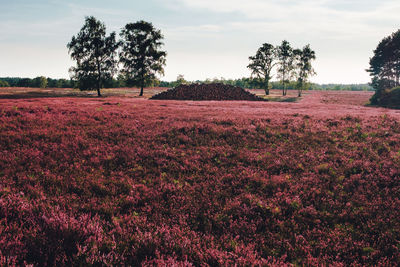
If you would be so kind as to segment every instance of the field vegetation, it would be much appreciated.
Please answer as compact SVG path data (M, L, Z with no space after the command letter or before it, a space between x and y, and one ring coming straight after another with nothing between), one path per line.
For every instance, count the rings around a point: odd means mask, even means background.
M397 265L400 261L400 215L399 206L400 114L397 110L363 107L372 94L364 92L310 92L297 103L282 103L235 101L150 101L145 98L110 96L106 98L77 97L0 99L0 261L2 265L24 264L45 265L195 265L225 266L230 265Z

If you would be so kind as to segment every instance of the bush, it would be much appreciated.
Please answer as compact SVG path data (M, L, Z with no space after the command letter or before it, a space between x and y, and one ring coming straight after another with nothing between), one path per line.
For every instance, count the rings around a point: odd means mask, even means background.
M9 87L10 86L8 82L0 80L0 87Z
M392 108L400 108L400 87L396 87L394 88L380 91L380 94L376 94L372 97L371 102L371 103L376 104L380 106Z
M323 107L310 104L296 105L265 105L258 103L237 103L204 102L194 106L189 103L158 103L123 97L97 100L82 98L0 100L0 266L236 266L400 266L400 193L400 132L399 115L366 108L354 114L354 107L342 105L333 113L322 112Z

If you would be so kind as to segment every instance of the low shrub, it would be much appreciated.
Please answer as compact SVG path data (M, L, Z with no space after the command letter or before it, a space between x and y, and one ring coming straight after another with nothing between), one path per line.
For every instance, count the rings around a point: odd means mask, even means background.
M373 97L371 99L371 103L379 106L391 108L400 108L400 87L395 87L395 88L377 91Z

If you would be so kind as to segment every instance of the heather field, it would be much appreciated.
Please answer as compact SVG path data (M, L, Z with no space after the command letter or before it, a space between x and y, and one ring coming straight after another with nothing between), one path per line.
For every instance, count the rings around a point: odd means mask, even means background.
M376 265L395 266L400 264L400 111L363 106L372 94L367 92L306 92L302 99L292 103L235 101L176 101L152 100L112 94L105 98L85 97L61 90L40 95L29 92L2 91L0 98L0 265L17 265L32 264L36 266L56 265L209 266L254 266L283 265L355 266ZM156 93L161 89L153 89L144 93ZM133 96L138 90L119 89L131 91Z

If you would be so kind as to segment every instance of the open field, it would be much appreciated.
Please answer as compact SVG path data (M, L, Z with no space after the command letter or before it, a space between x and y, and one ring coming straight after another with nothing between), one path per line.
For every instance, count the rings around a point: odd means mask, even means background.
M120 93L104 90L105 98L75 96L76 92L61 89L48 93L64 97L34 96L35 92L23 92L18 96L10 89L1 89L0 104L0 264L73 265L83 264L126 265L228 266L275 265L399 265L400 256L400 110L365 107L371 92L306 92L300 101L293 103L235 101L151 101L146 98L160 89L152 88L143 99L135 97L137 89L119 89ZM128 97L120 96L129 91Z

